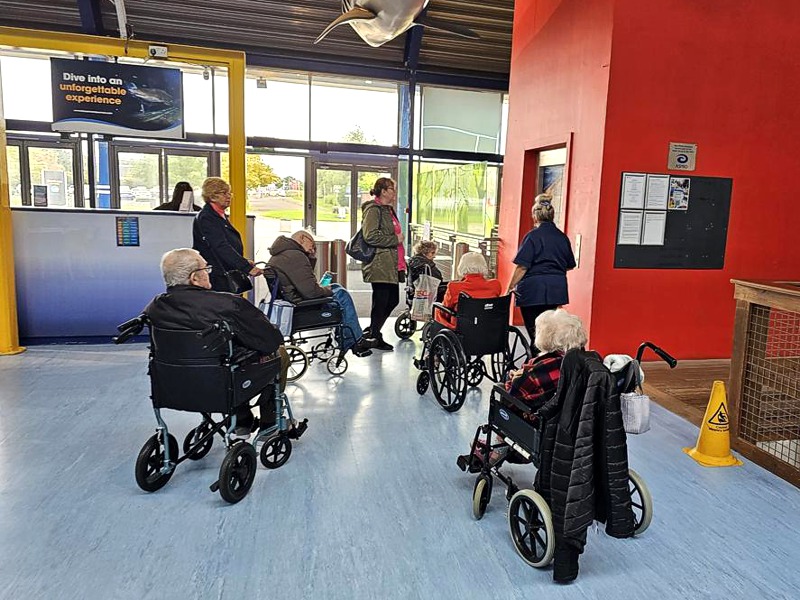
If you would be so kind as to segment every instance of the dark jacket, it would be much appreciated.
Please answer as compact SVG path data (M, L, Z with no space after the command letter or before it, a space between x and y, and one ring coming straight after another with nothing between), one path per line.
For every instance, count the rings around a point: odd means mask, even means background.
M409 277L409 282L413 285L421 274L428 274L442 281L445 279L434 261L422 255L415 255L408 261Z
M615 381L597 353L571 349L562 360L559 384L555 396L540 409L539 414L546 421L535 487L548 503L552 511L557 547L562 544L569 545L579 552L583 552L588 526L595 520L606 523L606 533L614 537L629 537L633 534L634 524L630 498L626 439Z
M526 235L513 262L528 269L517 285L517 305L522 306L549 305L563 305L569 302L566 273L576 266L570 242L567 236L552 222L543 222Z
M179 285L166 288L166 292L155 297L144 310L153 325L165 329L178 329L201 330L219 320L224 320L230 325L235 335L235 343L243 347L261 352L266 355L273 354L283 342L283 337L279 330L252 304L238 295L214 291L191 285Z
M290 302L332 296L332 289L328 287L323 287L318 284L314 271L315 257L310 257L298 242L285 236L279 236L269 250L271 257L267 263L275 269L279 280L283 297Z
M369 200L362 205L362 231L365 242L377 249L372 261L362 266L363 281L370 283L398 283L398 241L392 218L394 210L391 206L379 204L373 200Z
M247 274L252 268L249 262L243 255L243 244L239 232L232 226L228 220L220 216L213 208L210 203L206 204L194 219L193 228L193 248L201 253L206 262L214 267L210 275L212 288L217 291L230 291L224 272L231 270L238 270Z

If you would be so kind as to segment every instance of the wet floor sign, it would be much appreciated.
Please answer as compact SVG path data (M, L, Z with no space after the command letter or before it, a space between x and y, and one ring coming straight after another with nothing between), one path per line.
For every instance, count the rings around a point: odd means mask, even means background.
M727 406L727 399L724 382L720 381L714 381L710 398L696 444L694 448L683 448L685 452L701 465L709 467L734 466L744 464L730 453L730 421Z

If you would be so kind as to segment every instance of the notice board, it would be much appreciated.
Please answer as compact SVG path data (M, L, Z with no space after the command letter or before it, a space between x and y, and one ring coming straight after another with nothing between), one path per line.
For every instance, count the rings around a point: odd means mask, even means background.
M614 268L649 269L722 269L724 264L733 179L725 178L626 172L622 175Z

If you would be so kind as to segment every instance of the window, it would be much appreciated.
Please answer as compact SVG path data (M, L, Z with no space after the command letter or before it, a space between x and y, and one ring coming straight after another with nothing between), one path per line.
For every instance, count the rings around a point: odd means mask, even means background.
M432 87L425 86L422 91L422 149L433 149L472 152L498 153L500 149L500 134L502 118L502 94L498 92L484 92Z
M245 82L246 131L248 136L265 137L294 140L309 140L309 74L282 73L248 70L248 77Z
M160 153L150 153L122 151L117 154L119 173L119 198L120 208L124 210L149 210L161 204L162 192L161 194Z
M311 139L316 141L347 142L392 146L398 144L398 92L396 83L367 80L356 80L313 75L311 86Z
M52 122L52 100L50 63L49 58L33 58L10 56L1 56L0 61L0 71L2 75L2 82L4 114L6 119L14 119Z
M457 233L485 237L489 236L496 222L499 167L485 163L475 163L461 164L422 162L416 168L416 191L414 211L414 222L423 226L428 220L433 227Z

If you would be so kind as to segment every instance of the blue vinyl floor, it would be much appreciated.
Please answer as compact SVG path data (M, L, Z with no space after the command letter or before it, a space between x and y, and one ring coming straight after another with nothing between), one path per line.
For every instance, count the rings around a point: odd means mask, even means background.
M145 345L35 347L20 355L0 359L0 599L286 598L397 599L721 599L800 598L800 491L750 462L739 468L707 469L697 465L680 450L695 443L696 427L656 406L650 433L629 437L630 463L647 481L655 501L654 522L641 538L620 541L590 529L578 581L566 587L552 583L552 569L534 570L517 557L507 529L503 489L499 482L483 521L471 517L472 477L455 467L456 455L467 451L476 426L486 419L489 384L469 393L464 408L454 415L441 411L430 393L420 398L414 390L415 371L410 361L419 341L400 343L395 352L353 359L344 378L331 378L318 362L289 392L297 416L309 418L309 429L284 467L273 472L260 467L249 496L233 507L207 489L216 478L224 452L219 440L204 461L181 464L167 486L153 495L138 490L133 475L135 456L156 425L148 399ZM167 421L179 441L197 421L188 413L167 413ZM520 485L533 479L531 466L512 469Z

